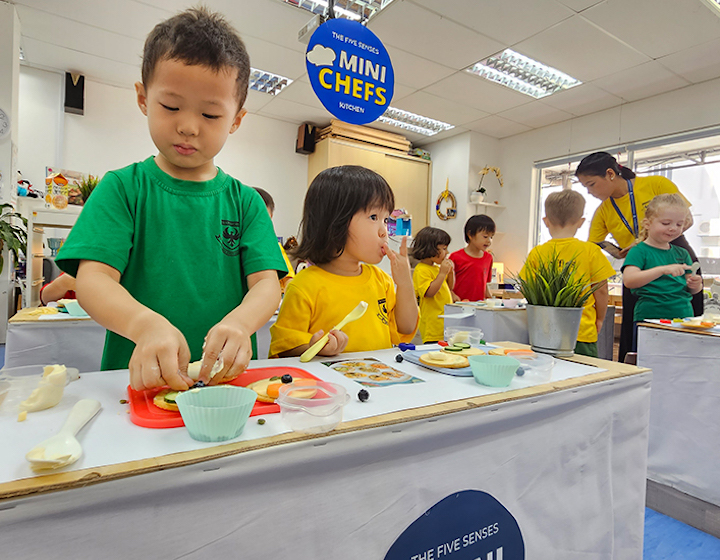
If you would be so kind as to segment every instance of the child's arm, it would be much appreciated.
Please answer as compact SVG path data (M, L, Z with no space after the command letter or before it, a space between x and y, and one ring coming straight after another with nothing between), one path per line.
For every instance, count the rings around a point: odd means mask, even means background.
M700 292L703 288L703 280L701 276L696 274L686 276L687 286L691 294L695 294Z
M452 272L452 261L446 258L440 266L439 271L435 279L430 283L423 297L433 298L441 288L443 284Z
M190 350L183 334L164 317L138 302L120 283L120 272L106 264L94 261L82 260L79 266L76 281L76 290L79 303L100 325L136 343L129 365L131 386L136 390L143 390L168 384L174 390L184 390L194 383L187 375L187 369L190 358Z
M252 356L252 347L250 336L258 330L270 319L280 303L281 291L276 270L265 270L247 275L247 280L249 289L242 302L219 322L210 329L206 337L199 379L206 382L210 376L210 372L218 357L222 354L224 366L227 370L224 377L229 378L237 376L246 369ZM217 384L223 380L217 375L209 384Z
M446 279L448 285L451 291L451 293L454 288L455 278L454 270L455 265L453 261L449 259L446 259L450 262L451 267ZM453 291L452 296L456 297Z
M594 305L596 312L596 321L595 325L598 333L600 333L606 316L609 297L607 281L606 280L599 283L593 284L593 287L598 286L596 290L593 293L594 301Z
M639 288L644 286L663 275L680 276L684 275L691 267L685 264L671 264L651 268L646 270L641 270L639 267L628 265L623 268L623 284L630 289Z
M329 356L334 356L343 352L348 343L349 339L348 335L342 331L331 330L328 337L328 341L318 353L318 355ZM321 330L313 334L309 343L291 349L278 354L279 357L286 357L299 356L303 353L319 340L324 335L324 331Z
M394 281L397 286L395 312L395 320L399 334L410 334L414 332L418 321L419 311L413 285L409 262L407 255L407 237L403 237L399 253L392 251L386 243L385 246L385 252L390 260L392 275Z

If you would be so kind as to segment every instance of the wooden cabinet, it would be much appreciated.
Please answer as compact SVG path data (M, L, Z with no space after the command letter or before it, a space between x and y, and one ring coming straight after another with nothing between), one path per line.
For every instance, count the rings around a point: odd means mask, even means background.
M395 208L405 208L412 217L412 234L429 224L431 171L431 161L421 159L368 144L363 144L335 138L325 138L316 144L315 152L309 155L308 168L308 184L324 169L341 165L360 165L377 172L387 180L395 195Z

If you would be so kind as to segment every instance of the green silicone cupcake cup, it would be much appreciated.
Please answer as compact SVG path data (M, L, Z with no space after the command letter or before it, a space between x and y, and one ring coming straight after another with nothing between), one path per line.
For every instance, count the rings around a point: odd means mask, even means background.
M468 357L474 378L477 383L492 387L505 387L509 386L516 373L520 363L517 359L506 356L484 355L474 355Z
M199 441L210 442L224 441L238 437L242 432L251 412L257 397L255 391L242 387L227 385L216 386L190 390L179 394L176 401L183 420L192 438Z

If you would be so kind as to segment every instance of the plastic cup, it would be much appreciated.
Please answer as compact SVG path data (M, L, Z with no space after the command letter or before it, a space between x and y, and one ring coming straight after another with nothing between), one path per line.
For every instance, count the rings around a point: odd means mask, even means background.
M507 356L485 355L473 355L468 358L475 381L480 384L492 387L505 387L509 386L516 373L520 363L517 359Z
M181 415L191 437L199 441L214 442L229 440L238 437L242 432L256 401L257 393L250 389L229 385L221 385L209 387L193 389L178 394L176 401Z

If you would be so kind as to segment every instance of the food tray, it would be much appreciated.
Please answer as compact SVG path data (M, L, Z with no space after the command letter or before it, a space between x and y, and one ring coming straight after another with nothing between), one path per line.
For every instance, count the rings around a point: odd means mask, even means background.
M438 351L435 349L431 349L427 350L409 350L402 353L403 358L411 363L415 364L427 369L451 376L462 377L471 377L473 376L471 368L469 366L464 368L443 368L429 365L422 363L419 359L422 355L432 351ZM473 345L473 347L478 348L487 352L492 349L498 347L489 345ZM437 349L441 349L439 345Z
M158 429L182 427L184 423L179 412L160 409L152 403L155 395L166 387L155 388L147 391L136 391L128 386L128 393L130 409L130 418L133 423L139 426ZM228 384L243 387L261 379L289 374L295 378L320 379L304 370L293 367L269 367L249 369ZM280 412L279 404L256 401L250 416L260 415Z

